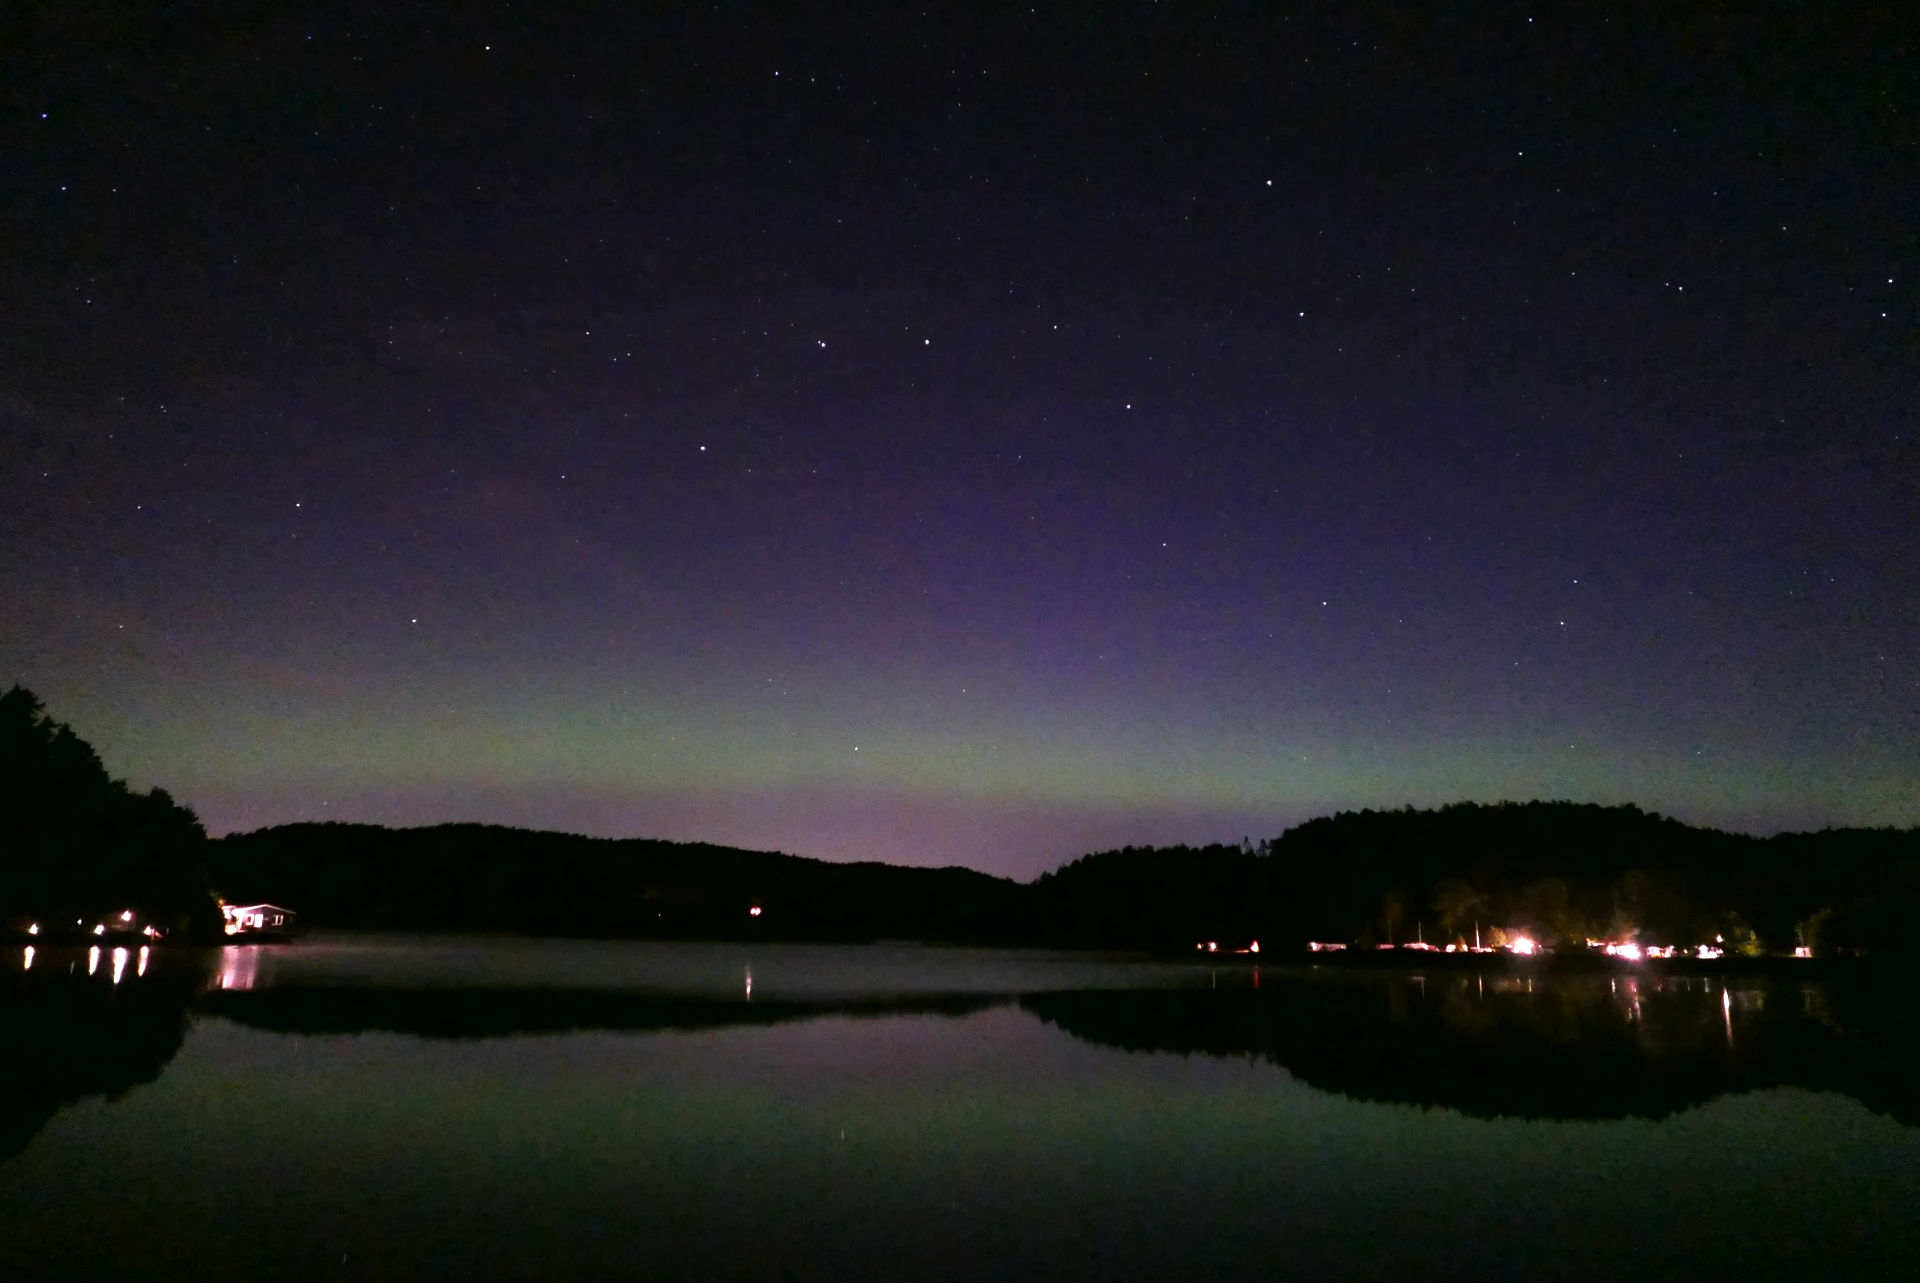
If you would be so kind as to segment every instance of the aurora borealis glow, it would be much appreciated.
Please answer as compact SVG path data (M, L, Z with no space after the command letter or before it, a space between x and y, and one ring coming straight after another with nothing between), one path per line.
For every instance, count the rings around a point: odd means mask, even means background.
M1739 829L1920 823L1920 508L1912 222L1910 19L1616 19L1581 8L1411 18L1365 7L1165 14L626 11L465 6L281 8L240 21L68 13L36 17L8 55L4 145L23 179L5 195L0 368L0 680L29 684L137 784L165 784L218 832L301 818L494 821L1032 874L1095 846L1258 837L1330 809L1544 796L1623 802Z

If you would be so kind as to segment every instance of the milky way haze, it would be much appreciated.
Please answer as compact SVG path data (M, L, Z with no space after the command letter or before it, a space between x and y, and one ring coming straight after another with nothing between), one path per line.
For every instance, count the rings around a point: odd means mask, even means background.
M1920 823L1920 398L1914 290L1920 47L1911 6L1046 6L1024 9L462 4L22 7L0 21L0 680L29 684L137 784L164 783L220 831L294 819L485 820L1032 874L1093 846L1256 837L1329 809L1539 796L1630 802L1737 829Z

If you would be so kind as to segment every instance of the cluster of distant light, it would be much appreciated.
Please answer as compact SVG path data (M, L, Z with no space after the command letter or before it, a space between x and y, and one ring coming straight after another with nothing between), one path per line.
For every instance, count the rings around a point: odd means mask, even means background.
M1588 938L1586 944L1589 949L1630 961L1638 961L1644 958L1662 958L1685 957L1688 952L1682 948L1672 945L1661 946L1655 945L1642 946L1633 941L1609 942ZM1695 947L1693 956L1702 959L1715 959L1723 956L1723 938L1716 936L1716 945L1701 944ZM1811 953L1802 947L1795 950L1796 957L1808 957Z
M165 934L165 929L152 924L136 925L134 910L128 909L119 914L113 928L117 933L123 931L135 931L152 940L157 940ZM104 937L109 929L108 924L103 922L93 925L92 936ZM26 930L28 935L38 937L41 933L40 923L29 923ZM74 926L85 927L84 919L77 919Z
M1674 945L1642 945L1632 940L1610 941L1586 938L1587 949L1630 962L1681 957L1711 960L1724 957L1724 937L1716 936L1714 944L1697 944L1690 949ZM1448 944L1443 947L1423 941L1377 944L1377 951L1406 950L1430 952L1486 954L1505 953L1526 956L1553 951L1522 932L1495 932L1503 940L1491 945ZM1314 953L1344 951L1350 947L1344 942L1309 941L1307 949ZM1792 958L1812 958L1812 950L1805 945L1794 948ZM1206 942L1197 947L1212 952L1218 948L1216 943ZM1258 952L1258 943L1254 942L1250 950L1231 951L1237 953Z

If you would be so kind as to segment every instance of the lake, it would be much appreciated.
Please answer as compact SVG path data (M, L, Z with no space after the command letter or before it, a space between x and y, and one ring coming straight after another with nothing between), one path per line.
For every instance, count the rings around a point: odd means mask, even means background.
M1920 1269L1920 1095L1912 1067L1916 1006L1910 987L1882 974L1831 980L1338 970L905 945L734 945L317 934L298 943L196 951L45 950L0 972L6 1051L0 1106L0 1270L10 1277L1199 1276L1907 1276Z

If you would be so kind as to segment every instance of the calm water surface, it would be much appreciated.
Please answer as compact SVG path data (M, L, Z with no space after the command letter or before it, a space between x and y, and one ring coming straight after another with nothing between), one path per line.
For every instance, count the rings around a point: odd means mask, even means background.
M1469 1276L1911 1276L1920 1266L1920 1094L1909 1068L1919 1007L1892 982L1355 973L908 946L833 947L319 936L295 945L124 956L55 950L11 961L0 988L8 1062L0 1080L0 1272L17 1276Z

